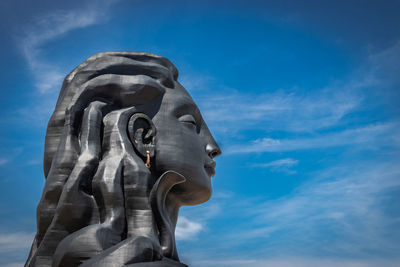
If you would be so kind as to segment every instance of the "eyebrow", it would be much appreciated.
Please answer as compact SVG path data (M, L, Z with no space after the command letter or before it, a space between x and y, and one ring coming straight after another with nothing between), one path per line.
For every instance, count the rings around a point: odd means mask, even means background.
M184 113L187 114L188 112L188 111L193 115L194 115L196 119L201 119L202 117L200 111L197 106L193 101L193 100L187 97L184 98L179 100L177 105L174 109L174 113L175 113L178 115L183 115Z
M187 97L183 97L177 100L178 103L176 107L176 109L183 109L187 108L190 109L194 109L198 111L198 108L191 98Z

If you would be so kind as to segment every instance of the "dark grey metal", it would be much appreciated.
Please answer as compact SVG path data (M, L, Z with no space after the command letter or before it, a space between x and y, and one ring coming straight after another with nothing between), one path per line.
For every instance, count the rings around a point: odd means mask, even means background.
M149 266L187 266L179 262L174 235L179 209L182 205L195 205L207 201L211 195L210 178L214 175L215 163L213 159L221 152L190 95L177 81L178 71L168 59L153 54L132 52L108 52L94 55L77 67L65 78L55 110L49 122L45 141L44 168L46 182L37 211L37 231L26 266L109 266L113 267L126 266L138 267ZM147 154L150 159L150 167L146 168Z

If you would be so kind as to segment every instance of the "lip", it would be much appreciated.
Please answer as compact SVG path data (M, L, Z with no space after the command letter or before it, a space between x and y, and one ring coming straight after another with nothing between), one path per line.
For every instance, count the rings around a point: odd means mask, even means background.
M204 166L205 169L209 176L212 177L216 174L215 173L216 162L211 160L212 161L207 162Z

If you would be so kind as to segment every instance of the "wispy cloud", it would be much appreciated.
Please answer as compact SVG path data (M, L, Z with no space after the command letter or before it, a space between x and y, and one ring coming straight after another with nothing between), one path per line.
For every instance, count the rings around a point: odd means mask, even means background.
M353 73L349 79L335 82L319 90L296 90L295 94L284 90L259 96L241 93L234 90L213 99L200 99L200 107L205 113L205 120L224 134L236 131L241 131L236 143L232 140L224 150L225 155L269 152L279 156L277 160L251 165L255 167L276 168L294 168L299 162L293 156L302 160L301 155L310 155L315 162L332 152L335 156L328 158L332 162L315 163L315 171L298 174L303 184L278 198L271 199L266 188L264 196L242 197L237 194L229 199L218 199L220 213L206 223L210 228L226 221L231 222L214 234L207 233L207 244L192 266L396 266L400 261L398 254L400 247L400 219L398 211L400 180L399 154L400 142L400 121L396 118L374 116L385 108L384 102L379 95L389 84L393 85L398 77L388 77L398 72L398 61L386 58L399 58L400 42L386 50L373 54L367 61L366 66ZM244 189L253 192L246 187L258 186L259 177L246 178ZM207 216L207 209L198 211L197 217ZM313 152L320 152L317 156Z
M71 31L100 23L106 21L108 17L107 12L111 4L117 2L115 1L88 1L81 3L77 8L69 10L57 10L36 19L34 23L25 29L25 35L20 41L21 49L26 60L36 79L36 86L41 93L45 93L61 86L62 79L65 75L65 70L60 70L60 68L52 63L45 60L42 55L42 46L47 42L54 40Z
M36 233L17 232L16 233L0 234L0 253L5 253L16 250L21 249L26 249L30 247L35 234Z
M55 107L57 99L54 94L50 94L46 95L42 95L36 99L32 99L29 105L23 106L19 109L15 111L17 118L12 118L13 121L18 121L30 126L30 127L34 127L45 128L52 113ZM59 87L62 86L60 82Z
M24 266L24 262L13 262L15 263L11 263L0 266L2 267L22 267Z
M11 149L6 153L2 153L3 155L4 156L0 157L0 166L2 166L10 163L13 162L16 157L20 156L23 151L24 150L20 147L16 147L16 148Z
M362 101L362 97L358 95L356 90L337 90L337 88L325 88L323 90L303 95L281 90L276 92L257 96L237 93L233 91L227 95L205 100L200 99L200 104L207 122L211 124L218 130L224 130L220 127L229 127L229 130L237 129L250 129L248 128L279 131L279 130L295 132L312 132L319 129L323 129L336 124L345 116L356 109Z
M375 148L380 145L391 144L396 146L400 145L398 133L399 129L399 123L387 123L375 124L353 129L349 129L316 135L306 138L282 139L275 139L267 137L261 138L245 144L233 145L225 149L226 154L248 153L271 152L279 152L310 149L328 148L331 147L362 144L366 148Z
M286 258L284 259L231 259L209 260L202 260L196 261L193 267L217 266L220 267L242 267L246 266L259 267L304 267L335 267L339 266L344 267L375 267L382 266L393 267L398 266L397 262L386 260L379 260L373 259L365 260L353 260L349 259L347 260L329 259L307 258L292 258L288 259Z
M211 76L198 73L196 73L192 70L189 68L181 68L180 71L179 81L189 92L197 94L208 89L210 83L215 81L215 78Z
M177 241L178 240L183 240L190 239L196 236L203 228L202 224L190 220L183 216L180 216L178 220L176 229L175 233Z
M290 158L284 158L286 159L282 159L273 161L266 163L259 164L255 164L252 166L263 167L282 167L282 166L286 167L290 167L298 164L298 160L297 160Z
M328 254L338 255L365 256L366 251L374 251L374 255L394 255L400 247L397 238L400 234L397 230L400 220L390 212L390 208L385 199L395 201L399 200L394 190L400 186L400 168L396 166L396 161L388 162L356 164L349 164L342 167L331 168L320 174L319 179L310 181L297 190L293 195L279 200L266 203L264 207L258 206L258 215L254 223L266 223L265 227L270 228L272 225L279 228L274 231L284 230L287 239L291 234L297 233L296 242L307 242L308 238L306 233L323 236L325 230L330 232L329 240L330 245L318 248Z
M353 145L362 145L368 148L391 142L395 145L399 145L398 124L377 118L375 114L381 114L380 110L385 108L387 103L393 103L391 109L398 109L395 99L399 99L398 90L382 90L391 86L400 84L398 77L399 67L398 60L400 53L400 40L392 46L382 51L371 53L362 65L343 80L334 80L323 88L310 90L295 87L258 95L240 92L232 88L227 88L216 83L208 87L212 88L219 87L218 93L211 99L199 96L197 100L207 122L216 133L218 139L225 140L224 149L225 155L240 153L279 152ZM360 117L359 114L374 114L370 117Z
M218 217L225 221L230 220L236 223L226 226L227 229L206 240L213 244L206 252L212 254L211 258L218 259L218 255L233 255L232 251L240 250L244 247L255 255L263 255L268 261L276 255L285 255L285 259L300 256L302 260L317 254L315 265L326 257L340 261L346 258L355 264L358 258L363 259L372 253L376 259L393 259L400 248L398 240L400 236L400 219L394 211L399 200L398 189L400 185L400 171L397 160L368 161L363 162L357 161L349 162L314 173L310 179L292 193L275 200L263 200L259 197L252 199L232 199L220 202L223 212ZM236 266L247 266L242 262L238 262ZM240 223L233 218L242 218ZM219 251L215 255L212 251Z
M383 82L387 85L400 85L400 78L398 74L400 71L400 40L399 40L391 46L384 50L379 52L375 53L369 55L368 61L371 67L369 71L375 78Z
M27 257L33 240L36 233L22 232L16 232L10 231L6 232L3 228L0 234L0 266L11 267L23 266L25 261Z
M297 172L293 170L290 168L298 164L298 160L290 158L285 158L283 159L277 160L265 163L261 163L253 164L252 167L254 167L269 168L271 171L276 172L284 172L289 174L293 174Z
M0 166L5 165L8 161L8 159L2 158L0 158Z

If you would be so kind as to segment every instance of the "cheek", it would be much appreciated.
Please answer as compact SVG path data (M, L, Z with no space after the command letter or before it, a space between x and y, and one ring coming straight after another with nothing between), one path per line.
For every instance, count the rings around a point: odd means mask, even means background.
M170 169L180 172L184 172L187 176L189 171L199 171L204 169L204 162L205 150L200 138L195 132L192 133L190 129L186 129L179 125L177 127L159 134L156 143L156 159L157 165L162 169L159 171L166 171Z

